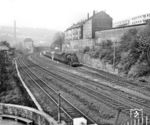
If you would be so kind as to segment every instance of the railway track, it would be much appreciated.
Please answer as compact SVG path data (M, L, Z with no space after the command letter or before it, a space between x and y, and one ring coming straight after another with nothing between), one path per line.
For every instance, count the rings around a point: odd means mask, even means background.
M41 90L45 96L54 102L57 107L58 105L58 94L59 92L55 90L49 86L48 86L46 82L45 82L41 79L33 72L28 67L25 63L25 60L21 62L21 60L18 60L19 65L24 67L24 74L25 74L31 79L29 80L34 82L31 82L35 84L32 84L32 87L36 88L41 94ZM69 101L62 96L61 97L61 105L60 109L62 113L63 111L66 115L71 121L67 121L72 124L73 117L74 118L81 117L85 117L87 120L88 124L93 124L96 122L87 116L81 111L76 107L72 105Z
M130 99L127 95L126 97L126 93L122 94L124 95L119 95L126 99L138 104L143 106L147 108L145 109L150 109L149 102L147 105L147 101L146 103L145 99L134 97L130 97ZM95 81L94 84L100 87L103 87L99 85L101 84L97 84ZM72 74L74 75L71 77L75 77L78 79L81 79L78 77L75 76L77 75ZM79 86L78 88L82 89L80 88L84 89L85 89L85 87L83 88L83 86ZM90 92L91 94L91 90L87 89L86 91ZM108 97L105 95L104 94L105 98L111 98L109 97ZM123 103L121 107L124 107L124 105ZM62 71L58 71L57 74L60 74L58 73ZM69 75L71 75L71 73L66 74ZM55 71L56 73L56 69L55 67ZM64 70L63 73L64 75L64 71L66 73ZM106 101L105 104L107 104ZM108 104L109 106L111 105L109 104ZM113 108L115 107L113 106L112 106ZM127 109L127 108L128 107L124 108ZM130 108L129 106L128 109ZM134 108L136 107L131 107ZM91 84L93 84L92 82ZM102 98L104 98L103 96ZM103 100L102 102L104 102ZM108 102L110 102L109 100ZM147 113L149 113L148 111Z
M83 67L76 68L77 70L87 74L97 76L95 77L100 78L106 81L106 80L112 84L122 86L126 88L127 88L131 89L135 91L139 91L139 92L144 94L148 96L150 96L150 92L149 94L150 89L150 85L147 84L142 82L143 83L139 82L135 82L131 80L128 80L120 76L118 76L114 74L108 73L110 72L105 72L105 71L90 67L86 65L81 66Z
M79 68L79 70L89 72L90 74L90 70L95 72L94 74L101 78L113 83L116 84L126 87L128 86L133 87L138 87L136 86L141 87L144 89L149 91L150 90L150 86L148 86L143 83L142 84L140 83L127 80L124 78L120 76L116 76L115 74L112 74L108 72L105 72L105 71L90 67L86 65L83 65L83 67Z
M54 72L51 70L51 71L44 68L39 65L35 64L37 65L37 68L35 69L39 69L40 67L41 72L42 72L51 76L56 79L60 80L64 83L69 85L77 89L82 92L86 93L88 95L93 98L93 97L99 101L104 103L105 104L106 104L111 107L115 109L120 109L118 108L126 109L130 109L130 107L125 105L124 104L117 101L116 101L110 97L111 96L105 94L105 93L96 92L96 91L91 89L91 88L84 86L79 85L74 82L72 81L74 80L70 80L66 79L66 74L65 76L59 73L61 71L56 71L56 68ZM126 110L125 112L128 114ZM62 73L65 74L65 72ZM69 75L68 73L67 75Z
M86 78L83 78L81 79L81 76L75 74L71 74L70 72L63 70L64 71L58 70L57 74L58 72L58 75L60 71L61 72L64 74L64 73L68 75L69 77L69 75L77 79L86 80L85 79L89 82L97 87L101 87L102 89L106 89L107 86L108 90L112 91L110 90L113 88L106 85L100 84L98 83L100 82L95 82L93 79L93 81ZM125 96L123 97L129 100L137 103L141 105L145 105L143 106L150 108L149 103L150 105L150 101L148 100L146 100L137 96L129 95L131 94L127 93L123 92L123 94L127 96L126 98ZM117 89L112 89L115 91L116 90L117 92ZM144 104L147 103L149 104ZM55 69L56 71L56 68Z

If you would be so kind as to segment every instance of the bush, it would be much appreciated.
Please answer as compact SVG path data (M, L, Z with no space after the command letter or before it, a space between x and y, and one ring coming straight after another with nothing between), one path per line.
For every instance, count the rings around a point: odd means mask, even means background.
M93 50L89 52L90 57L95 58L99 58L100 52L100 50L98 49L94 50Z
M83 52L84 54L90 51L90 46L89 48L88 46L84 48Z
M113 55L113 50L112 45L113 45L112 41L108 40L105 41L104 41L97 47L92 49L88 52L91 57L93 58L97 58L104 59L104 61L107 61L112 62L113 58L112 53Z
M149 75L150 71L150 66L149 68L148 64L143 62L144 63L138 63L133 66L132 67L130 71L129 72L129 76L132 77L130 76L135 77L139 77Z
M127 52L129 54L125 57L121 57L120 63L122 64L122 69L120 70L127 72L131 77L131 75L135 76L139 76L138 77L143 75L147 75L149 71L150 65L147 65L148 64L147 53L148 49L150 46L150 26L147 26L146 28L141 31L138 32L136 29L132 29L130 30L125 34L123 36L120 43L120 54L123 53ZM146 64L146 67L145 65Z

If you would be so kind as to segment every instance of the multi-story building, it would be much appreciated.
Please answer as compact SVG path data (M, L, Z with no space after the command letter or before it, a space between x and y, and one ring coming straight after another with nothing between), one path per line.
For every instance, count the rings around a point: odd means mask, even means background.
M66 41L71 40L88 39L96 38L95 37L95 32L98 31L109 29L113 28L112 27L112 18L107 14L103 11L96 13L94 12L96 11L93 11L93 15L90 17L89 18L89 13L87 19L79 23L75 24L69 28L65 31L65 39Z
M83 22L79 22L81 23L75 24L69 28L65 31L65 40L67 41L72 40L76 40L84 38L83 37Z
M83 27L83 39L95 38L95 32L98 31L109 29L113 28L112 27L112 19L106 12L102 11L101 11L97 13L96 14L94 10L93 12L93 16L87 19L84 24Z
M146 13L148 14L145 14L131 18L117 22L113 23L113 27L115 28L116 27L122 27L126 26L135 25L147 23L148 20L149 22L150 18L150 13Z

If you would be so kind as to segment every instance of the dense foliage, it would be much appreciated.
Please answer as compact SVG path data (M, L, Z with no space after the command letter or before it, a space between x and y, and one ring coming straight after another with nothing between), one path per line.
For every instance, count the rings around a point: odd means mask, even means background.
M104 41L96 47L89 50L90 49L86 47L83 52L88 54L93 58L98 58L103 61L108 63L111 64L115 63L116 68L118 68L120 72L122 72L128 76L138 77L148 75L150 74L150 25L147 25L143 30L131 29L122 36L121 40L116 43L109 40ZM114 58L115 55L115 60Z
M24 105L34 107L36 107L21 83L19 77L18 79L17 73L15 67L15 63L14 65L13 60L14 58L16 53L15 49L10 46L8 42L4 41L2 41L1 43L0 41L0 45L9 47L8 48L8 50L0 50L0 102L5 103L10 103Z
M1 56L0 61L0 84L1 88L0 86L0 91L5 91L6 89L7 87L8 89L7 85L6 85L9 78L8 78L11 73L12 73L12 69L10 68L8 68L11 64L10 58L7 56L7 52L5 51L0 51L0 58ZM4 41L5 42L1 42L1 46L2 44L5 45L10 49L10 47L8 43Z
M122 54L120 62L120 71L126 72L127 75L128 73L128 76L133 76L140 77L138 76L148 75L150 72L150 66L148 61L149 57L147 56L149 48L150 48L150 27L148 24L147 27L141 31L138 32L136 29L132 29L127 32L122 38L120 43L121 43L119 47L120 51L119 50L120 55Z

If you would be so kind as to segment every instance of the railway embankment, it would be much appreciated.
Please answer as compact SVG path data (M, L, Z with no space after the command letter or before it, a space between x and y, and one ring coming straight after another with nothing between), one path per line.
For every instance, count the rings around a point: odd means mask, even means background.
M120 41L114 42L108 39L108 40L103 41L97 45L92 48L87 47L83 50L79 52L77 52L77 56L78 56L80 62L89 66L96 68L102 69L102 70L117 74L118 75L140 82L143 84L148 84L149 82L150 71L149 50L150 46L149 41L150 37L150 25L147 25L144 29L139 31L136 29L131 29L122 36Z
M6 44L7 45L8 45L8 50L6 50L0 51L0 83L0 102L3 103L9 103L14 104L27 106L35 108L37 107L35 105L27 93L22 84L18 76L17 77L17 72L15 67L14 60L13 60L15 56L14 51L9 45L9 44ZM6 42L4 42L4 46L5 45Z
M23 86L17 74L17 72L15 68L15 65L14 64L11 66L8 67L11 68L11 74L8 75L8 77L7 81L6 81L2 84L6 84L2 87L2 91L0 91L0 102L3 103L8 103L22 105L31 107L36 108L36 107L32 100Z

